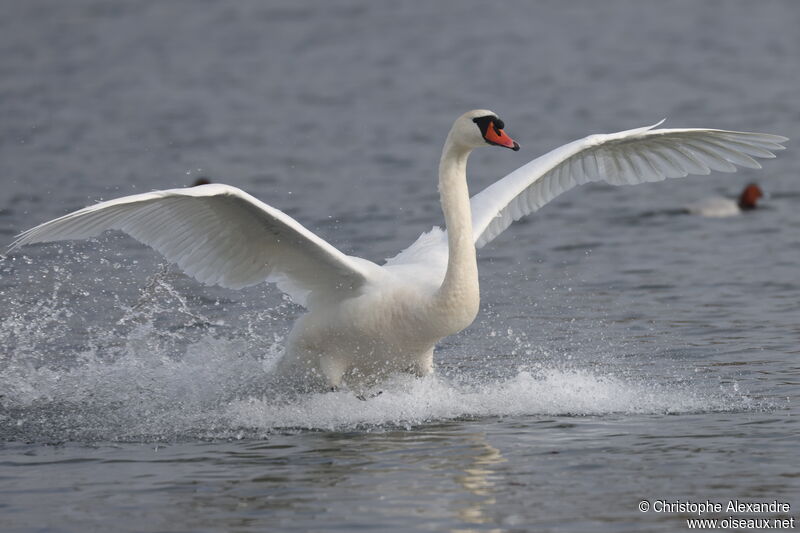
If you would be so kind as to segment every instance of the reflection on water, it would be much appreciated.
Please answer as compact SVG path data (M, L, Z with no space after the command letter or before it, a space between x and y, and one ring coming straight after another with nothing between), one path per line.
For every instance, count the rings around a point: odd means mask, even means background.
M461 524L452 531L475 531L471 526L481 526L481 532L497 516L486 512L497 503L493 467L506 462L499 450L488 444L485 433L460 430L457 426L442 426L411 433L399 432L368 434L308 434L303 437L276 437L277 442L256 443L210 456L193 455L204 467L195 469L196 479L188 484L181 482L169 483L165 491L191 493L191 497L181 502L187 509L200 508L208 510L229 511L237 509L256 516L268 512L274 526L312 527L321 513L346 528L348 523L356 524L358 515L369 514L376 504L388 508L383 519L413 527L422 524ZM141 467L143 471L158 466L147 462ZM198 481L205 489L196 491Z
M496 500L495 482L492 478L494 474L492 466L506 462L500 451L486 442L486 435L481 433L465 435L465 440L471 444L470 448L475 453L470 463L464 465L463 475L455 478L466 490L477 498L465 503L464 507L458 510L457 515L462 522L473 524L484 524L492 522L492 517L486 516L485 512L486 508L495 504ZM457 528L452 531L467 533L478 530ZM498 529L488 529L493 533L502 530Z

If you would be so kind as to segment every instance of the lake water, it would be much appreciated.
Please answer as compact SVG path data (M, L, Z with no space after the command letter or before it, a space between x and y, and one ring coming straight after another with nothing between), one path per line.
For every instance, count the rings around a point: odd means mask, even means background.
M762 169L629 187L585 186L564 195L480 251L482 310L474 325L438 347L435 378L391 380L379 396L363 402L346 392L289 397L276 394L265 385L292 321L303 311L266 284L238 292L200 285L130 238L112 233L94 241L31 246L0 260L0 530L5 532L516 531L683 531L694 512L640 512L640 502L786 502L792 511L755 517L798 516L800 485L800 275L800 163L792 145ZM481 106L499 112L522 151L481 150L469 160L473 193L543 152L584 135L647 125L668 116L667 126L739 129L800 137L800 6L794 1L424 2L173 2L29 0L3 3L0 36L0 242L10 243L17 232L100 199L189 184L200 175L239 187L288 213L344 251L374 260L393 255L442 219L436 189L436 170L442 142L455 116ZM725 220L682 215L679 208L703 196L736 195L744 184L757 180L768 193L761 210Z

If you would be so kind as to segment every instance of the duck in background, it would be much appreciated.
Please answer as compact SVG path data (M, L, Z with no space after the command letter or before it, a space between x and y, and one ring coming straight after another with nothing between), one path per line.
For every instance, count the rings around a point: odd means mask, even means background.
M685 208L689 213L702 216L720 218L734 216L738 215L745 211L756 209L758 200L763 197L763 191L757 184L751 183L744 188L737 200L721 197L711 197L689 205Z

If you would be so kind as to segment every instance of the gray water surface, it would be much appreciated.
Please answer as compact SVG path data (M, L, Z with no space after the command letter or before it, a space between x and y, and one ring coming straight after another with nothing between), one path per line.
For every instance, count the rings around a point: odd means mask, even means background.
M389 380L380 396L361 402L348 392L296 396L269 388L269 375L299 308L265 284L241 292L202 286L129 237L112 233L92 241L30 246L0 260L0 530L7 532L166 531L683 531L692 513L639 512L639 501L787 501L796 517L800 487L798 403L800 396L799 163L792 143L764 168L629 187L593 184L566 193L480 251L482 308L474 325L439 346L434 378ZM473 107L497 111L523 150L480 150L469 159L473 193L546 151L584 135L643 126L667 117L667 126L751 130L800 138L800 5L792 1L554 2L134 2L30 0L0 3L0 241L10 243L19 231L99 200L156 189L186 186L201 176L234 185L283 210L345 252L377 261L394 254L442 219L435 185L440 148L454 117ZM722 220L685 215L680 208L704 196L732 196L753 180L769 192L761 210Z

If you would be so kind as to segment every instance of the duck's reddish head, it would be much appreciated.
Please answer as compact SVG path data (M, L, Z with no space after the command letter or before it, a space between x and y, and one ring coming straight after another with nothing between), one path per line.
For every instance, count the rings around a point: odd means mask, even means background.
M751 210L757 208L757 201L763 196L763 192L757 184L750 184L745 187L740 196L738 202L740 209L745 210Z

